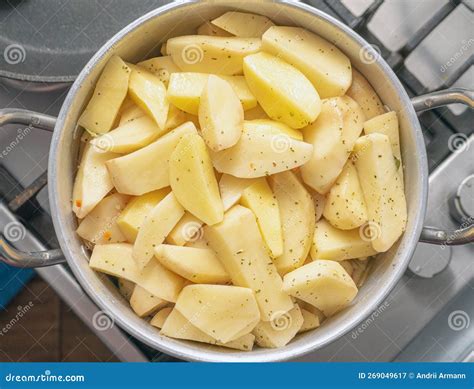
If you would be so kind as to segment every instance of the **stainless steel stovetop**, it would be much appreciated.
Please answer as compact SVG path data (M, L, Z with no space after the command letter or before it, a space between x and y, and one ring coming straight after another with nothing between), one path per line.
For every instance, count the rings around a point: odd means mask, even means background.
M298 360L314 361L472 361L474 357L474 303L474 245L449 248L419 244L410 268L384 303L364 322L352 332L326 347ZM457 86L474 89L474 49L473 22L474 2L470 0L384 0L305 1L329 13L348 24L378 48L397 73L411 96L446 87ZM11 126L0 128L0 197L0 231L9 221L21 219L28 230L25 237L18 244L19 249L40 250L46 246L55 247L56 241L49 216L49 208L45 180L50 134L36 130L26 131ZM461 106L451 106L422 114L420 118L427 146L431 174L429 200L426 224L451 229L463 223L452 218L449 203L465 178L474 174L474 113ZM121 360L166 360L170 359L130 338L116 327L100 330L93 325L98 309L84 293L64 265L36 270ZM0 106L30 109L54 115L58 112L67 91L52 91L39 94L9 87L0 82ZM463 184L465 208L472 211L474 204L472 180ZM18 141L19 132L25 135ZM27 187L28 197L22 189Z

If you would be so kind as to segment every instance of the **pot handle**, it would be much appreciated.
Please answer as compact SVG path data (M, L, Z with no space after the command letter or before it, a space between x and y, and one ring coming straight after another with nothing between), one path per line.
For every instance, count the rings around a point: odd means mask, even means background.
M438 91L412 98L412 103L416 112L420 112L451 104L459 103L466 105L470 108L474 108L474 91L462 88L453 88L439 91ZM452 231L447 231L431 227L425 226L421 232L420 241L422 242L447 246L458 245L462 245L474 242L474 223L463 228Z
M38 252L29 252L19 250L13 247L1 233L0 236L0 261L12 266L24 268L28 268L49 266L65 262L65 260L61 250L55 249ZM0 126L11 124L18 124L36 128L48 131L53 131L55 126L56 118L51 116L22 109L0 109Z

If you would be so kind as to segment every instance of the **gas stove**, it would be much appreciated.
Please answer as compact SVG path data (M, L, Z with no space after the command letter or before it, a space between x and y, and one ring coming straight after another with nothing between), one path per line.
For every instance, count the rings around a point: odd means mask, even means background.
M469 325L474 315L474 246L436 247L420 243L407 272L383 304L354 330L326 347L299 359L307 361L473 361L474 325ZM456 86L474 89L474 39L472 35L474 4L473 0L427 0L416 2L408 0L314 0L307 3L328 13L352 27L377 49L395 71L410 95L414 96L442 88ZM427 148L431 175L428 209L425 224L450 229L473 221L474 155L473 112L462 106L453 105L421 114L420 119ZM46 173L50 134L39 130L7 126L0 129L0 143L4 151L0 154L0 231L10 222L21 222L26 228L23 239L15 243L19 249L35 251L58 246L49 213ZM172 358L150 349L113 326L105 329L92 324L100 311L85 294L64 264L35 270L122 361L160 361ZM27 84L20 90L0 81L0 106L30 109L56 116L67 91L47 88L46 92L30 92Z

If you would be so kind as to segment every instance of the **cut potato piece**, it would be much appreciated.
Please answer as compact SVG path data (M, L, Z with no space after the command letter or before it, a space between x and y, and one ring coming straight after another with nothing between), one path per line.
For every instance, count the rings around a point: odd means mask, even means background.
M185 247L162 244L156 247L154 252L155 256L162 265L191 282L201 284L223 284L229 282L230 278L221 264L213 250L209 249L202 249L189 247Z
M316 328L320 326L320 324L319 317L315 314L307 310L303 309L301 309L301 313L303 317L303 323L298 332L299 333L305 332Z
M88 143L84 148L80 165L74 183L72 199L73 203L71 208L78 218L84 218L110 191L113 187L113 183L106 167L106 162L120 155L118 154L104 151L95 147Z
M303 324L304 320L302 313L297 304L294 308L287 312L281 313L277 313L270 322L266 322L262 321L254 328L253 333L255 336L255 341L260 347L273 348L277 348L282 347L289 343L295 336L298 332Z
M229 210L231 207L239 202L243 191L254 183L258 182L258 178L252 179L247 179L235 177L231 175L226 174L222 174L219 183L219 188L223 205L225 211Z
M198 239L190 241L186 243L186 247L198 248L205 249L209 249L209 245L207 241L202 237L198 238Z
M136 282L139 277L139 270L132 256L132 250L133 246L127 243L113 243L115 244L96 245L93 250L89 262L89 266L95 270L109 275L125 279L132 282Z
M367 210L362 190L359 181L357 171L352 162L348 162L327 195L327 199L324 210L324 216L334 227L345 230L355 229L368 221Z
M152 258L154 254L154 248L163 242L168 234L178 222L184 214L184 210L177 200L173 193L170 193L154 207L145 218L139 229L134 245L133 254L139 268L142 269Z
M262 50L278 56L301 71L312 83L322 98L327 98L340 96L344 95L350 86L352 78L351 65L349 58L333 44L313 33L303 28L283 26L274 26L267 30L262 39Z
M92 96L87 106L81 115L78 121L78 125L83 127L88 131L95 134L104 134L111 130L115 122L122 104L127 94L131 69L117 56L113 56L106 64L102 73L97 82Z
M303 185L292 172L286 171L269 177L269 181L279 206L282 228L283 243L284 251L279 257L275 258L274 262L280 274L284 274L302 265L307 257L309 253L311 246L315 224L315 217L314 204L310 195Z
M319 323L322 323L326 318L326 317L323 312L314 306L304 301L297 298L296 299L297 303L300 307L302 311L304 310L309 312L317 317L319 321Z
M225 343L234 340L247 333L251 332L260 319L260 313L252 289L234 286L212 285L188 285L182 290L176 303L176 309L188 320L195 326L208 335L221 342Z
M324 259L338 261L375 255L377 253L372 246L369 238L364 237L362 229L358 228L351 230L341 230L334 227L322 218L316 225L311 252L311 256L313 260L320 259Z
M173 311L174 307L165 307L157 312L149 323L153 326L161 329L172 311Z
M223 218L223 208L216 179L212 165L204 142L198 134L184 136L178 144L172 154L169 163L170 181L173 192L178 200L184 208L205 223L211 225L220 222Z
M318 222L321 218L323 214L327 199L326 196L322 195L316 191L309 187L307 187L308 191L312 197L315 210L315 221Z
M322 105L322 111L317 120L303 130L304 140L314 145L312 157L309 162L301 167L301 172L304 182L320 193L325 195L334 183L342 171L357 139L362 131L364 119L364 115L359 105L353 100L346 96L328 99L324 101Z
M175 64L170 56L162 56L160 57L156 57L137 63L137 66L141 67L145 69L149 72L153 74L161 80L165 86L168 86L169 80L171 74L176 72L180 72L180 68Z
M244 114L244 119L247 120L268 119L270 119L268 115L265 112L260 105L258 105L253 108L245 111Z
M365 228L361 226L361 232L364 237L371 241L373 248L379 252L385 252L394 244L405 230L407 219L407 206L400 175L398 173L398 168L395 163L389 137L378 133L362 136L357 140L354 151L357 156L355 163L367 207L369 222Z
M354 69L352 69L352 83L350 87L347 91L347 95L357 102L360 106L365 115L365 119L368 120L385 112L383 104L377 94L369 83L361 73Z
M292 296L296 297L318 308L327 316L331 316L351 303L358 291L356 286L351 278L340 264L334 261L322 260L316 260L308 264L303 266L285 275L283 289Z
M398 165L398 173L400 174L402 187L403 185L403 166L401 156L400 144L399 129L397 114L393 111L391 111L384 114L376 116L364 123L364 132L367 136L372 133L380 133L389 137L393 154L395 158L396 165Z
M167 41L167 51L171 56L176 65L183 71L200 72L208 73L210 69L218 69L218 73L224 75L233 75L242 74L243 57L260 51L261 40L257 38L248 38L226 37L194 35L189 35L172 38Z
M115 193L103 199L82 221L76 231L80 237L94 244L99 244L123 242L127 239L122 233L117 224L117 219L122 210L124 209L130 197L128 196Z
M118 286L120 294L128 301L130 300L132 294L135 287L135 283L131 281L122 278L118 278Z
M264 16L255 14L232 11L230 11L211 21L212 24L229 33L237 37L250 38L260 38L266 30L275 24L270 19Z
M209 75L208 80L203 90L200 98L199 113L199 121L201 130L201 134L208 147L215 151L218 151L229 148L237 143L242 133L244 115L242 106L237 95L231 85L226 81L214 75Z
M155 296L146 290L141 287L136 285L130 299L130 305L133 310L138 316L143 317L147 316L151 314L157 310L166 306L169 302L160 298Z
M187 122L168 133L146 147L124 156L110 160L107 164L113 183L118 192L125 194L135 195L139 195L169 186L169 159L173 151L181 138L187 134L198 134L195 127L191 122Z
M140 226L143 222L145 218L158 203L170 192L169 188L164 188L159 190L148 193L138 197L133 198L127 205L117 218L117 224L121 231L125 236L128 242L134 243Z
M193 241L199 239L202 235L202 228L203 222L188 212L185 212L184 216L180 220L169 234L166 239L167 242L178 246L184 246L188 242Z
M204 231L205 239L209 242L209 246L214 250L230 277L234 285L251 288L255 293L255 297L259 306L262 320L270 321L275 312L286 312L293 308L292 299L282 291L282 281L264 245L254 214L247 208L237 205L226 213L224 221L214 226L205 226Z
M173 338L189 340L221 346L228 348L236 349L244 351L248 351L252 350L255 337L249 333L227 343L221 343L196 327L192 324L175 308L171 312L168 316L162 327L160 334Z
M202 93L209 77L209 74L201 73L185 72L183 73L176 73L171 75L168 90L168 98L172 104L186 112L198 116L200 100ZM220 78L226 81L230 84L237 95L241 103L244 110L254 108L257 104L257 100L250 91L243 76L225 76L219 75Z
M160 129L164 131L168 114L169 104L166 94L166 88L163 82L155 75L139 68L140 67L135 66L130 77L129 86L129 93L133 101L149 115L151 116Z
M310 159L313 148L310 144L292 138L278 129L272 126L264 126L252 124L252 122L244 122L244 129L241 138L237 144L231 148L218 152L210 152L214 166L217 171L242 178L253 178L266 176L295 168L304 164Z
M105 151L110 151L116 153L129 153L137 150L149 144L157 139L163 133L153 120L146 116L142 116L129 121L106 134L100 136L92 140L91 144Z
M279 203L274 195L265 178L261 178L253 184L244 190L240 201L242 205L252 210L256 217L259 228L271 256L275 258L283 254L283 244L282 229L280 217Z
M245 122L249 130L253 128L259 127L268 128L279 131L283 134L288 135L288 136L297 140L303 141L303 134L298 130L294 129L283 123L268 119L257 119L251 120Z
M283 122L293 128L301 128L306 126L317 118L320 112L321 106L321 102L317 91L309 81L301 72L278 57L265 53L259 53L245 57L244 62L244 74L250 89L257 99L258 102L270 118Z
M133 104L129 107L123 110L120 119L118 126L119 127L120 127L129 122L142 117L146 115L145 111L144 111L139 107L133 103L131 103Z
M209 22L205 22L200 26L198 27L197 32L198 35L217 36L224 37L228 37L233 36L233 35L226 31L214 25Z

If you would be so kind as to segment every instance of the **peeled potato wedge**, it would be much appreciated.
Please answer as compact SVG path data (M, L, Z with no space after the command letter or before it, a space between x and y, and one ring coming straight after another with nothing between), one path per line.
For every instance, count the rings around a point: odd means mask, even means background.
M129 301L135 287L135 283L131 281L122 278L118 278L118 285L119 291L123 298Z
M184 246L188 242L193 241L199 239L202 234L202 226L204 223L193 215L186 211L184 215L180 220L173 229L168 235L166 239L167 242L177 246Z
M146 115L145 111L144 111L139 107L132 102L132 105L124 109L121 113L120 119L118 125L119 128L129 122L142 117Z
M268 115L265 112L260 105L256 105L254 108L246 110L244 113L244 119L250 121L250 120L263 119L270 119Z
M226 81L217 76L209 75L207 82L203 90L200 98L199 113L199 121L201 130L201 134L208 147L215 151L219 151L231 147L237 143L242 133L244 117L244 111L237 95L231 85Z
M268 127L274 130L279 130L282 134L287 135L292 138L298 140L303 141L303 134L298 130L294 129L283 123L268 119L255 119L253 120L246 120L247 128L264 127Z
M198 35L217 36L224 37L228 37L233 36L233 35L226 31L214 25L209 22L205 22L200 26L198 27L197 32Z
M82 126L88 131L94 134L104 134L111 130L124 100L127 94L131 69L117 56L113 56L106 64L102 73L98 80L92 96L87 106L81 115L78 121L78 125Z
M351 278L340 264L334 261L322 260L316 260L293 271L285 276L283 289L292 296L296 297L318 308L328 317L333 315L350 304L355 297L358 291L356 286Z
M173 191L177 199L185 209L205 223L211 225L220 222L223 218L223 208L215 175L205 144L202 138L196 134L192 134L186 136L180 141L171 155L169 164L170 182Z
M376 116L381 115L385 112L383 104L375 91L363 75L356 70L352 68L352 83L346 94L358 103L364 113L366 121Z
M133 246L127 243L112 243L114 244L95 245L89 261L89 266L93 269L100 272L136 283L139 278L139 270L132 256L132 252Z
M230 11L225 13L217 18L212 20L212 25L216 26L225 31L237 37L250 38L260 38L265 31L270 27L274 25L270 19L264 16L255 14L234 11Z
M301 71L312 83L322 98L327 98L345 95L352 82L351 64L349 59L344 53L331 43L317 35L303 28L298 27L278 26L273 26L266 31L262 38L262 50L278 56Z
M258 181L258 179L248 179L235 177L231 175L226 174L222 174L222 175L219 181L219 188L223 205L225 211L229 210L232 206L238 203L241 197L242 193L245 189Z
M249 55L244 58L244 73L248 86L260 105L270 118L274 120L280 121L296 129L304 127L315 120L318 116L321 108L321 102L318 93L311 83L299 70L277 57L267 53L261 52L261 53ZM278 101L278 105L274 103Z
M137 63L137 66L141 67L153 74L157 77L163 82L165 86L168 86L169 79L171 74L176 72L180 72L179 67L175 64L170 56L162 56L160 57L156 57Z
M161 329L163 326L168 317L174 308L175 307L166 307L161 309L155 314L150 322L151 325L153 326Z
M118 192L125 194L135 195L139 195L169 186L169 159L173 151L181 138L187 134L198 134L195 126L190 122L186 122L154 142L143 148L127 155L112 159L106 164L114 185Z
M406 200L398 169L395 163L390 140L386 135L375 133L361 137L357 140L354 150L356 157L355 164L367 207L369 221L368 228L370 235L370 240L374 249L379 252L385 252L395 243L404 231L407 223L407 209Z
M245 38L193 35L172 38L167 41L166 51L172 58L175 63L182 71L199 72L205 73L212 69L219 69L218 73L224 75L235 75L242 74L242 62L244 57L250 54L256 53L260 50L261 40L257 38Z
M299 333L305 332L316 328L320 326L320 322L319 317L315 314L307 310L301 308L301 313L303 317L303 323L298 332Z
M130 299L130 305L133 310L138 316L143 317L147 316L151 314L157 310L166 306L169 302L160 298L155 296L146 290L141 287L136 285Z

